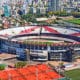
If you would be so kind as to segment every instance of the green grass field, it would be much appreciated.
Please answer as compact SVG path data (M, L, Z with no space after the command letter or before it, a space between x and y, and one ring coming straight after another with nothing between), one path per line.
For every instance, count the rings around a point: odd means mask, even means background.
M67 77L71 78L71 80L80 80L80 69L73 69L75 70L66 71L66 73L65 73Z
M80 19L72 19L67 21L68 22L70 22L71 23L80 25Z

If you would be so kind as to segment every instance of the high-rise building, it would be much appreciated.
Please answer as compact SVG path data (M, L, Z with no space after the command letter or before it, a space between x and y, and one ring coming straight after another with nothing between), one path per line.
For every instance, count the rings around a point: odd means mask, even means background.
M59 11L60 9L60 0L48 0L48 11Z
M30 11L34 13L38 13L45 14L46 13L46 9L45 4L46 6L46 0L33 0L32 4L32 8L30 8L31 10Z

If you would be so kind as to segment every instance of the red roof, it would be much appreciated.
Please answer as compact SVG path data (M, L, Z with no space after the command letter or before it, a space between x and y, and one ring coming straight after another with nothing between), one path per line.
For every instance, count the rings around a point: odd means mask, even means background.
M38 65L31 65L27 67L23 68L17 69L8 70L0 71L0 79L5 80L11 79L12 80L38 80L36 79L41 80L49 80L61 78L62 76L58 74L58 73L53 70L51 70L53 69L45 64L40 64Z

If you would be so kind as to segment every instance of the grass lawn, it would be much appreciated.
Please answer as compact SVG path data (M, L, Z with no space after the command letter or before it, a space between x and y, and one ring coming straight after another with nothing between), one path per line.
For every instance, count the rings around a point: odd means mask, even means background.
M46 45L46 44L49 45L53 44L57 44L57 42L53 41L54 42L50 42L44 41L46 42L36 41L24 41L24 43L28 44L26 43L31 44L36 44L34 45L38 44L37 45L41 44Z
M80 80L80 69L73 69L75 70L66 71L66 73L65 73L67 77L71 78L71 80Z
M68 22L70 22L71 23L80 25L80 19L72 19L67 21Z

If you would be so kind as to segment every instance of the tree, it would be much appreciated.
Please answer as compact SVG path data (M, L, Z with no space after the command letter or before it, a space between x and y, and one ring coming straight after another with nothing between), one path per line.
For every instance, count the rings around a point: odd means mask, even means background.
M64 77L65 75L65 66L63 62L60 62L59 65L59 73L63 75Z
M66 11L57 11L53 12L51 11L47 13L49 14L47 15L53 16L51 15L63 16L67 16L68 15Z
M49 14L48 15L52 16L52 15L55 13L51 11L47 13Z
M80 12L71 12L72 16L77 17L75 18L79 18L80 16Z
M22 62L17 62L15 65L16 68L24 68L22 67L26 66L27 62L21 61Z
M22 15L21 17L22 19L27 21L28 22L36 22L36 19L34 15L32 14L25 14L27 15Z
M0 64L0 70L4 70L6 66L5 64Z

